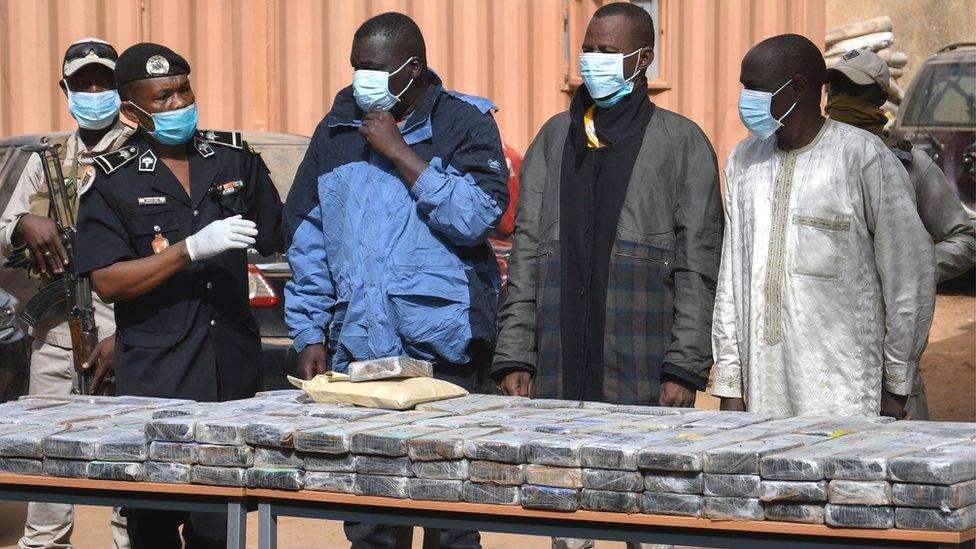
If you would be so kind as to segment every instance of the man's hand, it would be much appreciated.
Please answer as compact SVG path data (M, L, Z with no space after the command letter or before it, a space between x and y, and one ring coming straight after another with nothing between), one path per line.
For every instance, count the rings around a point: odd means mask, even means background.
M409 150L392 115L387 111L375 108L365 115L362 125L359 129L360 133L372 147L392 161L393 159L402 155L405 150Z
M660 406L679 407L694 407L696 396L696 389L675 381L662 381L659 402Z
M530 385L531 381L531 373L524 371L513 371L504 376L498 386L506 396L529 396Z
M906 420L911 419L911 415L906 412L905 407L907 402L908 396L896 395L883 389L881 401L881 410L880 412L882 416L892 417L898 420Z
M721 398L720 409L722 411L733 411L742 412L746 411L746 407L742 398Z
M16 226L15 236L19 236L29 248L37 261L38 267L42 275L49 276L62 273L69 260L68 254L63 245L56 223L50 218L28 213L21 217Z
M116 335L114 334L103 339L96 345L91 354L82 366L83 373L94 371L88 393L94 395L98 394L104 381L109 374L115 372L115 367Z
M323 344L313 344L307 346L299 353L298 360L298 373L304 380L309 380L319 374L325 373L328 369L325 349Z

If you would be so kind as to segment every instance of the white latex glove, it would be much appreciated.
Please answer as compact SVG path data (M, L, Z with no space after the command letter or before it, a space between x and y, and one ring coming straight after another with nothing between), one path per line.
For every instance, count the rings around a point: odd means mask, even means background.
M205 227L185 240L188 253L192 261L210 258L231 249L244 249L256 242L254 237L258 234L255 222L243 219L240 214L232 217L215 221Z

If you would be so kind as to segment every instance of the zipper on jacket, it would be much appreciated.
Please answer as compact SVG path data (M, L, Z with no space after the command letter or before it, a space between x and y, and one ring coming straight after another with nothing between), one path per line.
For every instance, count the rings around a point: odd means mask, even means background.
M623 257L638 260L659 264L666 266L670 266L670 261L665 259L661 259L645 257L624 253L619 252L614 254L619 257Z

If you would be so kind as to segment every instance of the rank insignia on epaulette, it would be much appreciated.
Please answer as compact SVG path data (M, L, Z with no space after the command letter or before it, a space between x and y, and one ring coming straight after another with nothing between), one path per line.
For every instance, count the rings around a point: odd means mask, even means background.
M217 144L241 150L243 143L242 133L238 132L220 131L208 130L202 130L200 134L204 140L210 143Z
M135 156L138 151L136 147L132 146L127 146L114 151L93 157L92 161L103 170L106 174L110 174L130 162Z
M152 149L147 149L139 158L138 171L143 172L154 172L157 161L157 158Z

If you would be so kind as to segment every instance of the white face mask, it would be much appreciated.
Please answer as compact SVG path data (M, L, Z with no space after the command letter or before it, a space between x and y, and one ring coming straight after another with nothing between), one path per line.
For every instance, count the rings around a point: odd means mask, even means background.
M388 110L394 106L411 85L414 79L411 79L403 89L395 95L389 91L389 78L406 67L416 57L410 57L396 70L391 73L386 71L361 69L355 71L352 82L354 98L361 109L367 112L377 107L383 110Z

